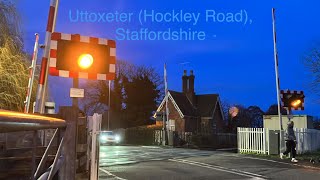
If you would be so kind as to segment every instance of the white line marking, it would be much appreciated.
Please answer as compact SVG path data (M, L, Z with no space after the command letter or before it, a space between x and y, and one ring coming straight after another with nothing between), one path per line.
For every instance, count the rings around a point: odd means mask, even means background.
M126 180L128 179L121 178L115 175L104 169L100 168L98 169L105 173L109 176L111 176L119 180Z
M257 176L263 178L267 178L267 177L257 174L256 174L249 172L239 170L235 169L226 168L221 166L217 166L204 163L194 161L184 160L185 161L194 163L201 164L206 166L210 165L208 166L213 166L227 170L230 170L242 173L249 174L255 176Z
M210 169L213 169L219 171L230 173L238 175L247 177L262 180L267 178L261 175L248 172L232 169L228 169L224 167L211 165L209 164L193 161L183 160L173 159L169 159L169 161L171 161L183 163L191 165L193 165Z
M147 148L156 149L160 149L160 147L152 146L142 146L140 147Z
M259 158L251 157L240 156L232 155L224 155L220 154L219 156L232 157L244 158L256 160L266 161L280 164L287 165L295 166L300 167L313 169L320 170L320 168L311 166L304 165L300 165L295 163L291 163L281 162L273 160Z

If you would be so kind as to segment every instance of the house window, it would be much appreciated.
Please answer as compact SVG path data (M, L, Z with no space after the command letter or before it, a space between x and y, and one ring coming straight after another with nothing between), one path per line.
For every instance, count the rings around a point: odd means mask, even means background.
M201 132L204 133L208 133L210 129L209 122L209 120L207 119L202 119L201 122Z
M175 131L175 120L172 120L170 119L167 125L168 130L173 131Z

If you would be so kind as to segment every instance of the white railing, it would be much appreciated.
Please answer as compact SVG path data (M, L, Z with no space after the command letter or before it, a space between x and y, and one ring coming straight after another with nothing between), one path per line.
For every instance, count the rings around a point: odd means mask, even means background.
M244 128L238 127L238 151L241 153L250 153L265 154L269 152L268 147L268 130L267 130L263 128Z
M252 153L265 154L269 154L269 143L276 143L269 141L269 130L262 128L244 128L238 127L238 151L241 153ZM294 129L297 141L296 150L297 150L297 154L301 154L309 152L313 152L319 150L320 150L320 130L311 129L299 128ZM282 142L284 142L284 137L285 131L283 131ZM281 151L284 151L285 147L281 147ZM282 143L283 145L286 143Z

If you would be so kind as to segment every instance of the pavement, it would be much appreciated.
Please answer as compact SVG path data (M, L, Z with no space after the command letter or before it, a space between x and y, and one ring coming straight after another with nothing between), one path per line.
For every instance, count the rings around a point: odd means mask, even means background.
M191 149L175 148L168 148L149 146L101 146L100 151L100 162L99 175L100 179L136 180L149 179L163 179L167 180L174 179L201 179L205 180L210 179L240 179L285 179L320 180L320 167L305 163L292 163L288 160L283 160L272 158L251 156L221 151L211 151Z

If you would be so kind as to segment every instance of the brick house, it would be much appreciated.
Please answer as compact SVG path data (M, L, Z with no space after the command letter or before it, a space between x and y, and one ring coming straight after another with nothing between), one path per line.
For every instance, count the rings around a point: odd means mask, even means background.
M169 90L168 97L169 121L167 124L169 129L174 131L183 132L190 132L213 133L217 133L222 131L222 127L224 119L221 106L220 99L218 94L206 94L196 95L194 89L194 83L195 77L192 70L188 76L185 69L182 79L182 92L178 92ZM161 112L165 110L165 97L157 109L157 112ZM159 125L163 123L159 120L157 123Z

